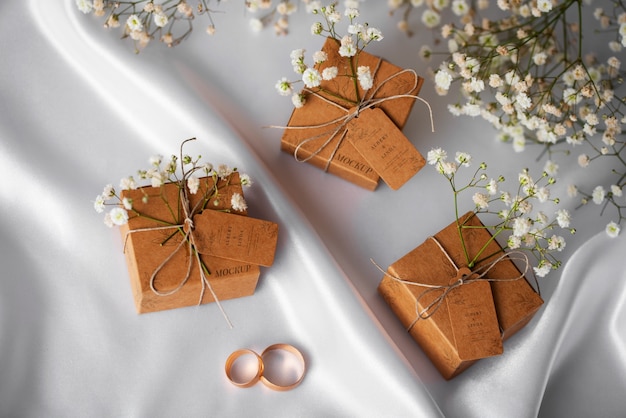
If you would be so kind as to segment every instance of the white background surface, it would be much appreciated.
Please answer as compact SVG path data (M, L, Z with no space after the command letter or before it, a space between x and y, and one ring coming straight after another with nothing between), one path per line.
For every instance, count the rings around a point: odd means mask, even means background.
M130 416L272 416L401 417L445 415L451 417L624 416L626 409L626 276L623 259L626 249L625 236L610 240L602 231L609 219L591 207L576 211L563 192L570 181L594 186L606 171L595 169L582 173L573 159L562 159L557 191L564 196L561 207L571 209L578 232L561 255L566 267L540 281L545 304L531 323L507 342L504 355L481 361L452 381L444 381L375 291L381 275L369 262L370 256L385 267L453 220L452 203L445 181L428 166L397 192L382 184L372 193L303 163L278 150L281 131L262 126L286 124L292 108L289 99L278 96L273 86L280 77L290 74L289 53L294 48L318 49L324 39L308 34L313 18L301 11L293 17L290 36L278 38L270 31L251 33L239 1L223 2L224 14L216 15L217 34L207 37L199 20L190 40L171 50L155 43L136 56L130 43L101 28L101 21L77 12L73 1L4 1L0 6L0 175L0 231L0 416ZM118 232L105 227L91 203L104 186L147 166L149 155L177 153L181 140L194 136L199 139L187 150L215 163L226 162L251 175L256 183L246 194L252 216L278 222L281 228L276 263L263 271L255 296L223 303L236 328L229 330L214 304L139 316L135 313ZM436 132L431 134L426 108L417 102L404 132L424 155L433 147L464 151L489 164L489 172L512 178L524 167L541 169L544 161L535 162L538 148L515 155L509 145L495 142L493 130L481 121L450 116L428 79L420 95L433 105ZM301 347L310 368L301 386L291 392L275 393L260 385L238 390L227 381L222 368L229 353L240 348L262 349L280 341ZM386 38L368 51L403 67L411 67L427 79L427 67L416 55L422 43L432 41L428 32L409 39L397 31L384 3L369 0L361 13L371 25L381 27Z

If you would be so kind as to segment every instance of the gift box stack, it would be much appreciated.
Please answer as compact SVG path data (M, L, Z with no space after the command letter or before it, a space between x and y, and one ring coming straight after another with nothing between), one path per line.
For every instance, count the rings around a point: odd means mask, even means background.
M236 212L230 208L232 195L236 192L244 196L239 175L236 171L226 178L202 177L197 193L182 196L180 188L187 186L176 183L167 183L157 188L149 186L134 190L124 190L121 197L132 198L133 210L142 216L131 216L127 224L121 227L121 231L132 290L137 312L144 313L215 302L214 293L219 301L253 295L260 275L260 266L270 266L273 262L277 241L278 225L272 222L248 217L246 210ZM203 269L213 292L205 290L199 269ZM191 214L192 223L185 222L187 212ZM197 251L202 265L198 264ZM194 245L188 245L192 238Z
M416 148L401 132L410 114L413 105L424 80L411 71L406 71L380 58L361 51L358 55L358 66L368 66L373 76L373 88L365 92L353 78L340 76L330 80L322 80L320 91L306 93L306 102L302 107L294 109L281 140L281 149L293 155L300 161L305 161L311 164L369 190L375 190L381 178L394 190L399 188L424 166L425 160ZM327 60L319 66L327 67L336 66L340 74L351 74L352 61L338 54L339 41L328 37L322 49L327 55ZM357 106L358 97L365 98Z
M503 350L502 342L526 325L544 302L510 258L503 256L502 249L474 213L469 212L433 236L428 238L419 246L389 266L377 289L395 314L431 360L444 378L449 379L459 374L480 359L501 354ZM467 252L474 255L486 245L484 253L492 256L469 269L458 231L463 234ZM477 271L481 271L479 280L469 280L463 284L458 279L475 277ZM458 224L466 226L459 230Z

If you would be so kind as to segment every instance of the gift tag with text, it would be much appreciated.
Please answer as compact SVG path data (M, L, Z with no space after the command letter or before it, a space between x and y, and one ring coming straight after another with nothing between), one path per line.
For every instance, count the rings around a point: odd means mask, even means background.
M193 232L196 248L199 253L269 267L273 262L276 248L278 232L278 224L269 221L257 219L211 210L206 210L193 217L194 227Z
M501 335L490 284L486 281L475 281L459 285L447 295L446 299L450 320L458 354L462 360L473 360L502 354L503 350ZM464 275L471 275L470 269L461 268L457 280Z
M425 164L425 159L394 123L387 116L380 108L372 108L360 111L359 116L349 120L347 138L390 188L397 190L422 168Z

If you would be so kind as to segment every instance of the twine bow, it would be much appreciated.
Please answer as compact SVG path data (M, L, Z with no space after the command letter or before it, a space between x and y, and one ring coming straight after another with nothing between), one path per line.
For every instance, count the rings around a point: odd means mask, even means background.
M368 90L356 107L353 112L338 104L318 93L309 89L304 90L325 102L338 108L347 113L345 115L323 123L311 125L297 126L281 126L271 125L270 128L291 129L317 129L322 128L340 123L336 128L327 130L317 135L306 138L297 145L294 150L294 158L299 162L306 162L318 155L340 134L339 140L331 152L323 171L328 171L331 162L346 136L348 131L347 126L351 120L359 116L360 111L374 107L388 101L403 98L410 98L419 100L425 104L429 111L432 132L434 132L434 126L432 109L427 101L416 95L408 94L417 88L419 78L414 70L410 69L403 69L382 81L376 88ZM374 98L377 92L388 82L404 73L410 73L414 75L414 82L411 88L405 93L379 98ZM325 136L331 134L323 143L307 157L301 159L298 155L301 148L310 142ZM382 62L380 57L372 77L374 78Z
M188 281L191 275L194 257L197 262L202 286L199 298L198 305L201 304L207 289L208 289L229 327L232 329L233 325L221 304L212 286L205 273L200 255L196 248L196 239L193 233L194 229L193 216L198 213L202 203L201 199L192 209L191 207L187 189L184 184L185 174L183 165L183 180L178 181L180 202L184 215L184 219L181 224L153 227L141 228L127 231L125 235L124 244L124 253L126 250L126 243L131 233L172 229L182 229L183 238L173 251L155 268L150 278L150 288L157 296L168 296L176 293L181 290ZM174 289L164 292L157 289L155 285L156 278L165 265L185 246L188 250L190 255L185 276ZM182 153L182 144L181 147L181 167L183 162ZM195 138L182 142L184 143Z
M417 296L416 301L416 317L411 324L406 328L409 332L419 320L428 319L437 312L449 294L455 289L465 284L482 281L491 282L498 282L515 281L524 278L529 269L530 265L527 255L521 251L512 251L504 253L490 263L484 264L472 270L465 267L459 268L454 262L448 253L434 236L428 237L435 242L457 273L457 280L446 285L433 285L419 282L418 280L406 280L388 273L372 260L371 261L384 275L402 284L428 288ZM508 258L510 261L517 261L523 264L523 271L520 275L510 278L492 278L486 277L491 270L500 262ZM433 292L441 292L430 303L420 310L420 302L424 297Z

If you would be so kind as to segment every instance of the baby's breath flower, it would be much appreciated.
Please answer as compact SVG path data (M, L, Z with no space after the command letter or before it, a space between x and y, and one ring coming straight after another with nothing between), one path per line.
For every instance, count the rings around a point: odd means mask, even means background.
M295 108L300 108L304 106L305 102L305 97L303 93L294 93L291 98L293 104Z
M322 79L321 75L317 69L313 68L307 68L302 75L302 80L307 88L311 88L318 87Z
M565 248L566 244L564 238L560 236L554 235L552 235L548 240L548 249L550 250L554 250L561 251Z
M187 186L191 194L196 194L198 191L200 183L200 179L192 176L187 179Z
M120 182L120 189L123 190L133 190L137 188L137 184L132 176L129 177L123 178L122 178Z
M124 197L122 200L122 205L128 212L128 210L132 210L132 205L133 203L132 199L128 198L129 197Z
M115 195L115 191L112 185L113 184L107 184L103 189L102 195L105 200L109 198L109 197L113 197Z
M120 207L114 207L109 213L109 218L113 225L121 226L122 225L126 224L128 221L128 214L126 210L124 208Z
M539 266L533 268L535 273L538 277L544 277L549 273L552 268L552 264L546 260L541 260Z
M481 209L485 209L488 208L489 204L489 197L487 194L476 192L473 196L473 201L477 208Z
M431 9L426 9L423 13L421 18L422 22L426 27L431 29L439 25L441 18L440 14Z
M467 153L463 152L457 152L456 155L455 159L457 162L465 167L469 167L471 164L471 160L472 160L471 156Z
M605 230L608 236L612 238L614 238L618 236L620 232L621 228L620 227L616 222L612 221L606 226Z
M447 159L447 155L446 151L440 148L437 148L430 150L427 155L427 161L430 165L434 165L439 162L444 161Z
M436 73L435 78L435 83L438 88L445 92L449 90L451 83L453 79L451 74L446 70L445 69L441 69Z
M611 185L610 188L613 195L613 196L620 197L622 196L622 188L618 185Z
M105 197L102 196L104 195L98 195L95 200L94 203L94 208L97 213L101 213L104 211L105 205L105 201L106 201Z
M166 14L162 13L158 13L154 15L154 21L156 25L157 26L162 28L162 27L166 26L169 20Z
M136 14L131 14L128 18L126 22L126 27L127 25L128 29L134 32L139 32L143 30L143 24L139 18Z
M233 171L228 165L224 164L220 164L215 171L220 179L224 180L225 179L232 174Z
M556 218L558 225L562 228L568 228L570 224L571 219L570 215L568 211L564 209L561 209L556 212Z
M279 94L283 96L288 96L292 94L293 94L293 88L291 83L286 77L282 77L276 84L275 87Z
M76 0L76 4L78 8L82 13L87 14L91 12L93 8L93 4L91 0Z
M253 182L249 175L244 173L241 173L240 176L240 181L242 185L243 186L247 187L251 187L253 183Z
M322 51L316 51L313 55L313 59L315 64L317 64L325 62L328 58L326 52Z
M599 205L603 202L606 195L606 192L603 186L599 185L594 188L594 189L592 193L592 197L593 201L596 205Z
M245 211L247 208L247 204L244 198L241 194L237 193L233 193L233 194L231 198L231 205L232 209L236 211L241 212Z
M327 67L323 69L322 74L322 79L325 80L331 80L338 76L338 68L335 66L330 66L332 67Z
M371 75L370 68L367 66L359 66L357 70L357 75L359 83L364 90L368 90L372 88L373 84L373 79Z

